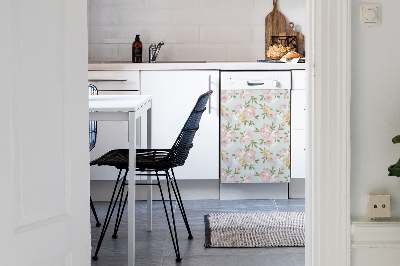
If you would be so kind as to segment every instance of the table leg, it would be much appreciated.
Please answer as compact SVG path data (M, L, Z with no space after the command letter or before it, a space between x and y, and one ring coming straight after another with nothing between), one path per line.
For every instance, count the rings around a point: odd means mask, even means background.
M128 190L129 188L128 205L128 266L135 266L135 195L135 180L136 158L136 125L135 112L129 112L129 164L129 185Z
M147 231L152 231L152 185L148 185L147 188ZM152 112L152 108L147 109L147 149L151 149L151 136ZM152 183L152 176L148 175L147 179L147 183ZM149 174L152 172L148 172Z

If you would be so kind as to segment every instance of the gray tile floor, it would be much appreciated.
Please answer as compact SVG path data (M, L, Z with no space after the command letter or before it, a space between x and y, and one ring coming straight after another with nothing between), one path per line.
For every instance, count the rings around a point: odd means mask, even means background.
M186 212L194 239L188 240L185 226L178 208L175 212L177 224L178 238L182 262L175 262L175 256L161 200L153 202L153 232L146 232L146 201L136 201L136 265L141 266L169 266L173 265L186 266L214 265L233 266L259 266L263 265L286 266L303 266L305 262L305 251L303 247L254 248L205 248L204 215L210 213L233 212L243 212L304 211L305 199L290 199L286 200L239 200L231 201L209 200L190 200L184 201ZM118 239L112 239L114 221L111 222L99 253L97 261L92 261L92 266L121 265L127 265L127 217L125 213L118 232ZM92 254L93 256L102 227L96 228L93 214L91 218L92 234ZM108 202L94 202L96 210L102 223L107 211ZM174 201L175 210L178 207Z

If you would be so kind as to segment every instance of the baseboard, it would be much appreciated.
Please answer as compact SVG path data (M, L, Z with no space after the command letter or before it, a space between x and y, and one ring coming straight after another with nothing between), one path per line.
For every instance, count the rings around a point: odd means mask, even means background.
M399 265L400 257L400 220L391 218L385 221L356 221L352 222L351 249L351 264L352 266L393 265Z
M290 179L289 188L289 198L305 198L305 178L292 178Z
M288 199L288 183L267 183L263 184L257 183L251 183L247 184L243 183L244 184L220 184L220 199L223 200L253 199Z

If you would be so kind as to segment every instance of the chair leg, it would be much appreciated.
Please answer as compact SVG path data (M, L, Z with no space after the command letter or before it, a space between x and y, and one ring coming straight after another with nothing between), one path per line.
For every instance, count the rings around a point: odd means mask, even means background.
M172 179L170 176L171 182L171 184L175 197L177 200L179 208L189 235L188 238L189 239L193 239L193 238L189 225L185 211L181 197L177 183L175 177L173 170L174 169L171 169L172 175ZM176 186L176 190L175 188ZM167 174L168 176L168 173Z
M123 213L124 211L128 196L128 190L126 193L124 203L121 210L121 206L123 198L124 192L124 188L126 185L126 180L124 180L124 182L120 185L123 186L122 192L120 196L120 201L119 205L118 210L116 221L114 229L114 234L113 232L112 238L116 239L118 237L117 233L121 222Z
M114 210L116 205L117 201L114 202L114 205L113 203L116 189L120 180L122 169L120 169L118 176L112 195L108 209L105 220L99 240L97 246L95 253L96 254L92 257L93 261L98 259L98 253L105 235L107 229L109 224ZM116 199L118 199L120 195L121 191L121 186L117 194ZM123 179L123 183L126 179L126 178L128 170L126 170Z
M174 236L171 226L169 217L164 198L160 182L157 170L156 173L158 184L160 191L161 196L163 203L164 208L168 224L170 233L174 248L176 256L176 260L177 262L181 261L177 236L175 222L173 211L172 202L170 193L168 177L166 178L167 180L167 185L169 194L169 198L171 209L172 216L174 229L175 237Z
M96 221L96 227L100 227L101 225L101 223L99 221L94 205L91 196L90 199L90 205L91 209Z

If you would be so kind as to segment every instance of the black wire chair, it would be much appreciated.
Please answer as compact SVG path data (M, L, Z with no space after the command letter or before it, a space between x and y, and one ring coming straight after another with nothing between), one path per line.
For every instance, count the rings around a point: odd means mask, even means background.
M203 113L206 109L206 104L213 91L210 91L201 95L198 99L186 122L171 149L136 149L136 171L147 172L139 175L151 175L157 177L157 182L160 192L176 256L176 261L181 261L172 202L171 189L172 188L187 230L189 239L193 238L186 215L181 197L175 177L173 168L184 165L190 150L193 146L193 141L195 134L199 128L199 123ZM125 199L123 199L124 195L124 189L127 184L126 176L127 177L129 161L129 149L117 149L110 151L98 158L92 161L90 165L104 165L113 166L120 170L116 181L99 241L94 255L91 259L97 260L99 251L114 210L119 199L117 216L114 231L112 238L118 238L117 234L129 193L125 192ZM170 204L170 215L168 213L159 177L165 175L168 192L168 197ZM119 189L115 198L115 193L119 184ZM123 169L125 171L122 177L121 176ZM172 219L172 227L170 220L169 215ZM158 172L165 172L163 175Z
M91 151L95 146L97 138L97 121L89 121L89 151ZM101 225L98 218L91 196L90 197L90 205L91 209L96 221L96 227L100 227ZM88 83L89 95L98 95L98 91L96 87L96 86L93 85Z

